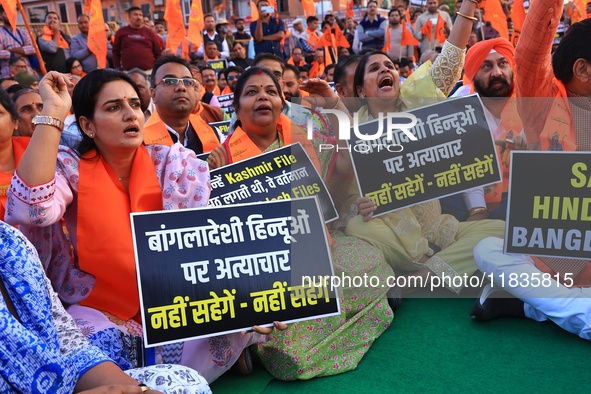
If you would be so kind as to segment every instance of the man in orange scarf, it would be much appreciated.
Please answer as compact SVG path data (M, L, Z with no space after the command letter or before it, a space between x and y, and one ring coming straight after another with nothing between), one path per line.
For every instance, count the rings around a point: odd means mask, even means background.
M182 58L175 56L163 56L155 62L151 78L151 94L156 110L147 121L144 128L144 144L161 144L170 146L177 141L191 149L197 154L210 152L220 144L220 136L207 124L223 120L223 114L221 109L199 102L202 86L197 80L193 79L188 63Z
M66 66L66 59L70 57L70 48L71 38L60 30L61 24L60 19L57 13L51 11L47 13L45 20L45 25L43 28L43 35L37 38L40 51L46 66L47 71L54 70L63 73L70 73Z
M477 92L480 96L484 104L487 121L495 141L512 141L505 147L525 148L526 144L522 125L517 110L514 86L514 46L503 37L479 42L468 51L464 67L464 85L471 88L463 89L466 94ZM463 202L455 200L463 209L455 216L462 220L474 220L490 218L504 220L506 216L509 173L509 150L501 150L500 145L497 149L502 172L502 182L482 188L476 188L463 193ZM442 200L442 205L449 209L448 204L458 197L453 196Z
M591 100L591 46L587 43L591 33L591 19L573 24L563 38L554 54L550 52L563 9L563 0L537 0L531 3L516 50L516 86L519 99L518 107L528 142L528 149L537 149L553 151L591 151ZM474 306L471 315L478 320L489 320L500 317L511 316L527 317L537 321L551 320L562 328L587 340L591 340L591 323L588 317L591 310L590 295L591 265L589 260L578 260L503 254L503 239L488 238L474 248L474 257L483 275L495 279L495 288L499 287L499 277L541 278L543 272L551 279L543 286L537 287L518 281L516 286L505 286L504 290L516 298L491 298L493 288L489 284ZM559 285L554 279L557 272L563 278L570 274L570 287ZM553 185L547 185L550 191Z
M438 0L428 0L427 5L427 11L419 16L416 21L414 32L415 38L421 42L419 48L422 54L423 53L429 50L435 49L436 46L441 45L437 40L437 26L441 18L445 26L443 26L445 33L449 34L452 26L452 21L450 15L446 12L438 9ZM423 29L429 22L432 26L430 35L428 36L423 33Z

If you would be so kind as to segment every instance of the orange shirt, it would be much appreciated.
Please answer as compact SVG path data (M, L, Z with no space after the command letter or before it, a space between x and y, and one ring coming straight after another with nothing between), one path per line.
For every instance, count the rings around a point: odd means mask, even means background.
M518 97L537 97L535 104L530 100L518 100L518 108L529 144L538 140L538 135L543 129L554 98L559 92L559 83L554 77L551 61L551 49L554 39L554 33L559 23L563 8L563 0L538 0L531 3L515 53L515 65L516 87ZM542 96L548 100L541 100Z

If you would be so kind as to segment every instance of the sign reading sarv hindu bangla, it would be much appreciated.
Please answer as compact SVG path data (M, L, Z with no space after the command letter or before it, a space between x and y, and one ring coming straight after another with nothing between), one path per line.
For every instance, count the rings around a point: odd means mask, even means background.
M209 201L209 206L221 206L231 204L306 197L317 195L325 221L329 222L338 218L334 204L325 184L299 142L240 162L216 169L211 171L211 195Z
M406 130L418 139L414 142L386 116L382 118L359 126L359 133L363 135L377 135L381 123L382 137L371 141L363 140L357 137L352 129L350 147L355 172L362 194L370 197L376 202L377 210L373 215L379 215L404 207L454 194L475 187L499 182L501 177L493 139L487 124L481 101L476 95L442 102L407 112L416 116L417 121L414 126Z
M508 218L505 239L505 252L510 253L588 259L591 257L591 153L571 152L551 152L511 151L511 160Z
M333 273L324 222L314 197L289 201L278 201L213 208L137 213L131 214L145 343L149 346L251 329L252 325L267 325L275 321L290 322L339 314L338 298L322 278Z

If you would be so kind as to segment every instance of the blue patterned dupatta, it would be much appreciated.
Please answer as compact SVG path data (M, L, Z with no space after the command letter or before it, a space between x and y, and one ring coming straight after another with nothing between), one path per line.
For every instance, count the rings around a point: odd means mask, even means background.
M0 392L47 393L45 392L66 393L72 392L79 376L86 371L78 371L79 361L73 361L73 357L61 354L57 333L53 322L51 301L44 274L35 250L22 234L3 222L0 222L0 276L17 313L20 321L11 314L3 297L0 298Z

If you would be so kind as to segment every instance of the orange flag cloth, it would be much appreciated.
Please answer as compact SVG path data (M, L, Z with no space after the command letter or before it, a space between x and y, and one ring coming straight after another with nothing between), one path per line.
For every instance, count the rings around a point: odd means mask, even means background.
M402 29L401 46L405 46L409 45L413 46L417 46L419 45L419 41L415 39L412 33L407 27L406 23L402 21Z
M184 23L184 19L182 13L181 0L168 0L166 3L164 18L167 22L168 28L168 34L166 46L174 54L176 54L178 47L187 35Z
M351 46L350 45L339 26L335 22L335 36L336 46L339 47L349 48Z
M315 5L313 0L302 0L302 4L306 17L315 16L316 12Z
M432 31L433 25L431 20L428 20L422 28L421 27L421 32L423 36L427 37L428 41L432 41Z
M484 20L490 22L493 28L499 32L500 36L504 38L509 39L507 20L507 18L503 10L500 0L487 0L480 3L480 8L484 8L485 11Z
M191 9L189 19L189 27L187 37L191 43L198 47L202 44L203 40L202 31L203 33L204 25L203 12L202 7L201 0L193 0L191 4ZM258 14L257 17L258 20Z
M442 14L438 14L437 22L435 28L435 35L434 40L440 43L444 43L446 39L445 33L444 30L445 23L441 15Z
M354 2L355 1L351 0L347 2L346 11L346 18L354 18Z
M258 8L257 8L256 4L252 1L250 2L251 12L251 18L253 22L258 20L259 18Z
M2 5L14 32L16 33L17 25L17 1L19 0L0 0L0 4Z
M107 68L107 60L108 46L105 28L105 23L103 15L101 1L99 0L86 0L84 8L85 13L89 16L88 47L90 52L91 52L96 56L98 68Z

